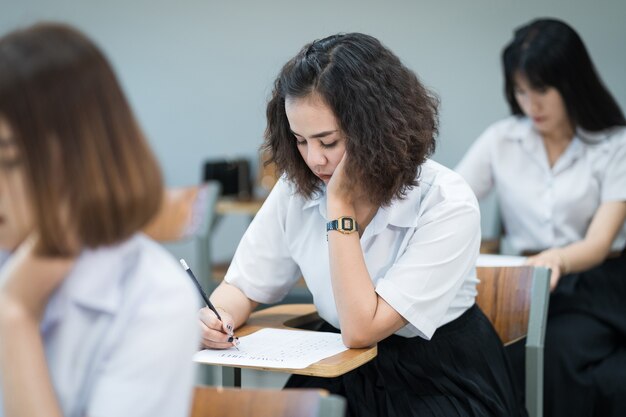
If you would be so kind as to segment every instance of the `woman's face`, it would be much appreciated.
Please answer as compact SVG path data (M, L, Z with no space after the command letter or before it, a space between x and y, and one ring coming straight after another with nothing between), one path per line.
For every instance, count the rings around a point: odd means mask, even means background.
M515 99L525 115L531 119L536 130L543 135L553 135L563 133L570 134L572 129L571 123L562 96L556 88L549 86L541 89L533 88L528 81L526 77L520 74L514 75L515 89Z
M299 151L303 159L312 172L327 184L345 152L345 138L340 130L338 122L332 110L327 106L319 95L313 94L302 98L293 98L287 97L285 101L285 108L288 121Z
M0 116L0 249L13 251L28 235L32 229L32 216L30 203L27 194L25 183L25 174L10 127L4 119Z

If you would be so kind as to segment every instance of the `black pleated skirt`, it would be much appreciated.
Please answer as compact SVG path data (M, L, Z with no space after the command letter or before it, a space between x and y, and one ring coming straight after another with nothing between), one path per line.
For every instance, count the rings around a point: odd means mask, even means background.
M514 417L527 415L520 397L515 390L510 367L501 342L487 318L477 306L473 306L460 317L438 329L430 341L418 337L408 338L393 335L378 343L378 355L374 360L342 376L335 378L322 378L294 375L288 381L286 387L309 387L322 388L345 397L348 404L348 416L360 417L371 416L385 417L432 416L450 417L457 416L499 416ZM321 331L339 331L326 323Z
M584 272L563 276L551 296L549 307L549 317L567 313L575 312L588 314L614 327L620 333L626 337L626 248L619 257L605 260L601 265Z
M617 258L607 260L602 264L587 271L563 276L551 296L546 334L545 349L544 415L548 417L613 417L626 417L626 251Z

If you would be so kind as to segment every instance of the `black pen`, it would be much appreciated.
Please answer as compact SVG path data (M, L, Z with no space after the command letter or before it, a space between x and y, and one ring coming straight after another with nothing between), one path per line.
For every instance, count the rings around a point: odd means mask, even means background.
M207 306L216 316L221 322L223 320L217 310L208 297L185 260L181 258L179 261L182 266L185 270L194 283L199 292ZM234 346L238 351L238 348L235 344Z

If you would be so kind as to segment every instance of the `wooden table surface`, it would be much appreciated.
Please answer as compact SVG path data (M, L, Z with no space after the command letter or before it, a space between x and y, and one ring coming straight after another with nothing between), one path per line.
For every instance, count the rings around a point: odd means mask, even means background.
M220 215L243 214L254 217L264 202L264 199L252 199L246 200L227 198L220 198L216 204L216 212Z

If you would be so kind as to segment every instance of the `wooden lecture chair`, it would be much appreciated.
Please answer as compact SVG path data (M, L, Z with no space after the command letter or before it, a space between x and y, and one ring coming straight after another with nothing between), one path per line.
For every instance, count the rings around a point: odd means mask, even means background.
M526 406L530 417L543 417L543 354L549 295L549 286L550 270L546 268L527 266L517 266L515 267L477 267L477 276L481 280L477 288L478 294L476 300L478 305L492 323L504 345L509 345L526 337L525 352L526 361L525 366L526 383L525 390Z

